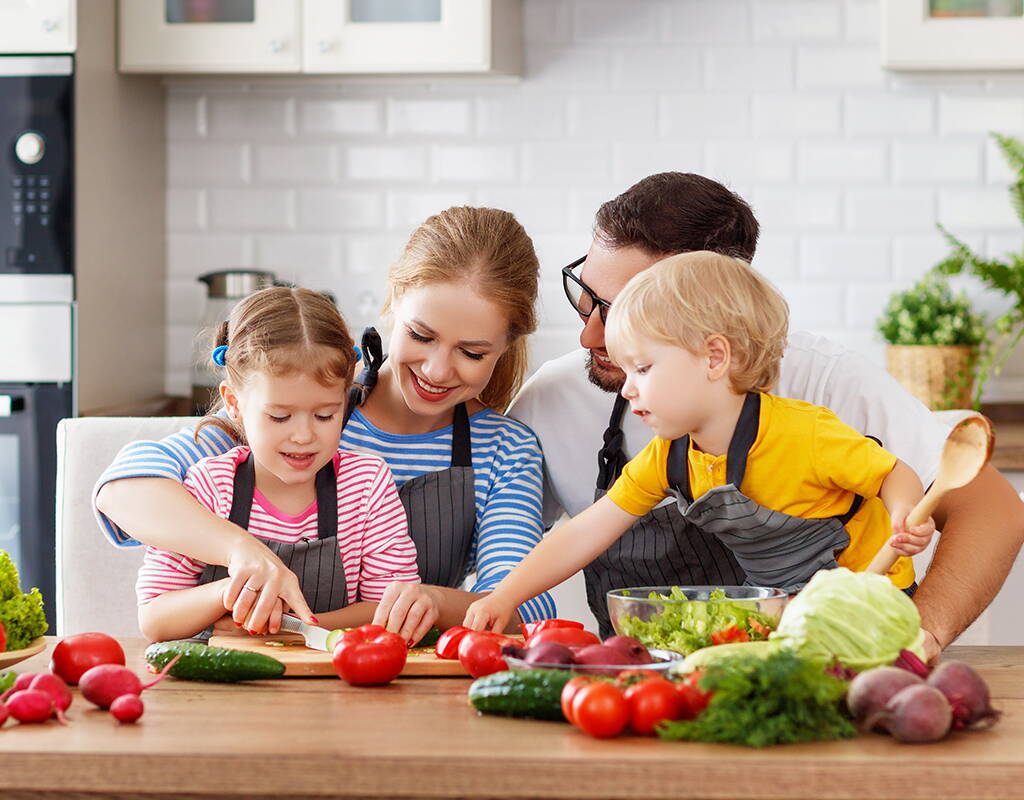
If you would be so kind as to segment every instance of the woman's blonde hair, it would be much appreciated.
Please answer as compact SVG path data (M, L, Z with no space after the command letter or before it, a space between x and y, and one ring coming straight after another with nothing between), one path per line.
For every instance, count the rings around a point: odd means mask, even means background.
M615 360L632 344L644 337L682 347L694 353L702 353L708 337L716 334L724 336L730 344L732 359L729 381L736 392L767 392L775 386L788 331L788 305L778 291L745 261L706 250L669 256L633 277L616 297L609 311L605 338L609 352Z
M272 287L257 292L240 301L233 309L228 320L220 325L215 335L214 347L226 347L223 358L226 381L237 390L253 372L263 372L278 376L296 373L308 374L325 387L341 381L346 393L351 384L356 357L352 338L342 317L333 302L322 293L303 288ZM246 441L241 425L214 415L224 406L219 398L196 428L196 436L205 425L214 425L240 441Z
M480 296L504 308L508 322L508 347L498 360L489 382L478 397L482 404L503 412L522 383L527 367L526 337L535 330L537 323L535 304L538 290L539 264L531 238L510 212L490 208L452 207L429 218L413 232L401 256L390 270L388 294L383 309L386 314L391 311L406 290L440 283L467 282Z

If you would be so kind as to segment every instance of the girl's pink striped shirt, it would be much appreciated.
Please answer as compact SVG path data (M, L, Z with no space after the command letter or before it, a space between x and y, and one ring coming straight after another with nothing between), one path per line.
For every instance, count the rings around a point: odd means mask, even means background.
M341 450L335 452L334 463L337 477L338 543L347 585L347 604L362 600L379 601L388 582L395 581L418 582L415 545L408 535L405 511L387 465L379 457ZM237 447L224 454L203 459L189 469L183 485L205 507L226 520L230 516L236 467L249 455L249 447ZM136 585L137 597L140 605L165 592L197 586L206 563L179 554L148 546ZM317 537L317 512L315 502L299 515L288 515L273 506L257 488L254 495L249 524L249 532L262 539L290 543Z

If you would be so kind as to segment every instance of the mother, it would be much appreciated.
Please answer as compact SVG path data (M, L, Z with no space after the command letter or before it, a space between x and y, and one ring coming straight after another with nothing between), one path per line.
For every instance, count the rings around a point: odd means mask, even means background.
M459 625L470 602L496 585L541 538L542 455L535 436L526 426L500 414L521 384L526 368L526 336L536 328L535 305L539 267L532 241L510 213L493 209L457 207L428 218L413 234L390 274L385 311L394 315L389 356L382 362L371 337L366 340L363 401L342 432L341 447L383 457L396 479L417 549L421 584L394 583L385 590L374 620L414 642L432 625ZM225 452L237 443L211 425L197 435L187 428L159 442L135 442L125 447L98 481L94 500L103 529L117 545L142 543L227 567L230 579L223 601L234 620L257 632L265 630L278 597L308 622L312 616L294 574L255 537L200 507L180 484L188 468L202 457ZM545 594L520 606L520 617L525 621L554 616L554 604ZM472 572L476 579L468 591L458 588ZM243 584L261 591L241 592Z

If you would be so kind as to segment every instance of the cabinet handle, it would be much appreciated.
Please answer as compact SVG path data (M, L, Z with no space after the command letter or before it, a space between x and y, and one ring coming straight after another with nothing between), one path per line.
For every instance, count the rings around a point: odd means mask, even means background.
M273 38L275 39L271 39L269 45L271 52L276 53L280 53L284 51L286 46L284 40L277 38Z
M0 417L10 417L15 413L24 410L24 398L8 395L0 395Z

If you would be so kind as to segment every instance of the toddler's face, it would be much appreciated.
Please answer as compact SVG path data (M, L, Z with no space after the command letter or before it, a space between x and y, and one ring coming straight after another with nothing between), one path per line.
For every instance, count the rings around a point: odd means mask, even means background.
M241 420L256 463L258 480L287 485L294 485L313 480L316 474L333 456L339 445L345 405L345 386L341 381L326 387L308 374L294 373L278 376L257 372L248 376L244 385L235 392L227 387L224 394L225 404L232 415Z
M711 411L714 397L709 379L707 358L681 347L641 336L620 357L619 364L626 376L621 394L630 402L632 411L661 438L671 440L698 431Z

